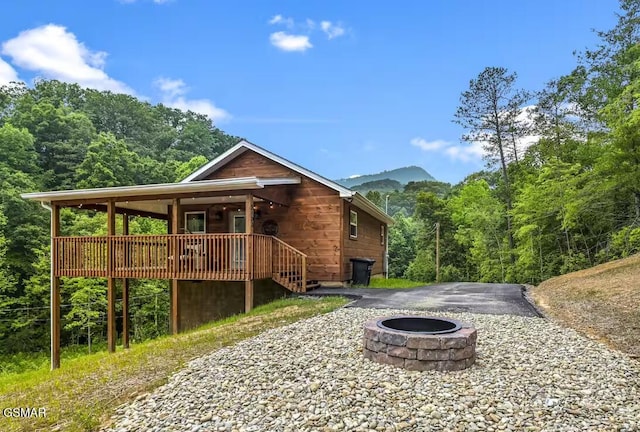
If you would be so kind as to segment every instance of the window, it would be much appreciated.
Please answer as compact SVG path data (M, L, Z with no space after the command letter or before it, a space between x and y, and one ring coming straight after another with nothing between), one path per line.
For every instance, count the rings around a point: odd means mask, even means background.
M357 216L358 216L356 211L351 210L350 213L350 229L349 233L351 239L356 239L357 237L357 228L358 230Z
M193 212L185 212L185 220L184 229L185 233L206 233L206 211L195 211Z
M379 244L384 245L385 243L385 225L381 225L380 227L381 243Z

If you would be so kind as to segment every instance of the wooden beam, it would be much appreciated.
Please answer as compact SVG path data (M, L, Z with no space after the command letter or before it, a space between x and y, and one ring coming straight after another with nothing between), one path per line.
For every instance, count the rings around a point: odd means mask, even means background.
M120 208L116 207L116 213L119 214L144 217L149 217L161 220L167 220L169 215L154 212L124 208ZM86 204L78 208L81 210L91 210L105 212L107 211L107 205L99 204Z
M171 281L171 316L172 334L178 334L180 329L179 322L180 318L179 313L179 295L178 291L179 287L179 281L175 277L177 275L179 268L179 257L180 253L177 240L178 239L174 238L173 245L173 271L174 277ZM171 221L171 234L177 234L181 231L179 229L180 221L180 199L174 199L172 204Z
M60 234L60 207L56 205L51 205L51 272L51 282L50 303L51 309L50 313L51 323L51 371L60 367L60 331L61 327L60 316L60 278L54 275L54 269L58 267L58 255L57 244L55 240Z
M116 349L115 307L115 279L112 277L114 265L114 258L113 243L110 239L107 243L107 336L108 352L113 353ZM107 207L107 236L115 236L115 201L109 200Z
M124 348L129 348L129 280L126 278L122 278L122 311L123 315L122 320L122 340ZM123 214L123 225L122 234L126 236L129 234L129 218L127 214ZM125 246L124 255L125 264L129 262L129 252Z
M254 300L254 281L252 280L246 280L245 283L245 311L246 313L250 312L253 308Z

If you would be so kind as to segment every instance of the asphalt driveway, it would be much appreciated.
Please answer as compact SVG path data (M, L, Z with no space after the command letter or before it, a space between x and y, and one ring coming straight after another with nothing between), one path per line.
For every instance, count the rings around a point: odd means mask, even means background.
M407 289L339 288L318 288L306 294L311 296L342 295L356 300L347 307L406 309L428 311L462 312L539 317L539 315L533 306L524 298L524 286L515 284L465 283L445 283Z

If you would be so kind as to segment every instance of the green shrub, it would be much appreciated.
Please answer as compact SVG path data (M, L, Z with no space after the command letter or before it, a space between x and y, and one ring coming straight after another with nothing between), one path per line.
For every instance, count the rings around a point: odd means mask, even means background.
M404 274L404 278L415 281L430 282L435 280L435 259L430 251L422 250L417 253L416 257L409 265Z

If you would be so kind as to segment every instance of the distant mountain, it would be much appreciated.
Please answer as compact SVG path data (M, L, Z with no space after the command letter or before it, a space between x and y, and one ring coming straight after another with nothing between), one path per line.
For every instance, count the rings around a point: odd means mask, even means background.
M351 187L352 190L359 192L363 195L372 190L375 190L381 192L392 192L396 190L402 191L404 187L401 183L396 180L386 179L381 180L376 180L367 182Z
M405 185L412 181L433 181L436 179L422 168L417 166L409 166L388 171L384 171L380 173L356 176L344 179L338 179L336 182L346 187L351 188L366 183L383 180L394 180L402 185Z

